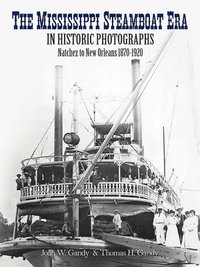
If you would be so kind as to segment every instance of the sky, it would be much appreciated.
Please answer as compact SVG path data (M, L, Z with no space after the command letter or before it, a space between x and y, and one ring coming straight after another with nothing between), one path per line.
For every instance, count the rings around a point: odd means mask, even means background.
M131 89L131 57L57 57L57 45L47 47L46 40L47 31L27 30L13 31L12 11L17 10L22 12L33 13L40 11L73 13L86 12L102 13L106 10L117 13L165 13L170 10L181 14L186 13L189 30L176 31L154 76L149 83L142 97L142 113L143 139L145 156L163 173L162 138L162 127L165 127L167 154L167 178L169 178L173 167L176 173L170 182L175 186L198 191L182 191L181 197L184 210L195 208L199 214L200 188L200 179L199 130L200 110L198 102L200 98L199 84L198 80L199 76L200 42L198 23L198 7L196 1L167 1L163 0L117 1L106 1L106 5L99 1L84 1L84 6L81 1L50 1L9 1L2 0L0 4L0 63L0 119L1 123L0 140L0 160L1 164L0 173L0 210L11 223L14 219L16 203L19 199L19 193L16 189L15 178L21 167L20 161L30 156L54 117L54 102L51 98L54 94L55 74L55 65L63 65L64 111L64 131L70 131L71 119L72 94L70 91L75 82L82 88L82 93L91 114L92 112L92 99L99 94L99 103L97 103L97 120L103 122L102 114L108 117ZM169 31L153 31L155 41L154 45L143 46L144 55L140 58L141 62L141 73L143 75ZM81 142L80 147L84 147L92 139L92 131L89 126L90 122L80 97L79 113ZM43 155L48 155L53 152L53 130L51 126L47 139L45 138L35 155L39 155L43 149ZM66 48L79 49L84 47L70 46ZM110 46L105 46L105 49L117 49ZM176 175L179 182L174 183ZM87 131L81 123L88 129Z

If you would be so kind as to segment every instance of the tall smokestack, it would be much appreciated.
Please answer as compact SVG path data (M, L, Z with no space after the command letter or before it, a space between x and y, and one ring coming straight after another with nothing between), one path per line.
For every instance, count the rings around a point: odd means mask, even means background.
M63 153L63 145L62 147L63 139L63 135L62 116L62 109L63 101L62 97L63 79L63 66L58 65L56 66L55 67L55 117L54 140L54 151L55 161L58 161L63 159L60 157Z
M143 148L142 141L142 127L141 108L141 103L140 98L133 110L133 125L134 129L133 134L134 135L133 137L136 143L142 148ZM132 73L132 89L136 85L140 78L140 60L138 59L133 59L132 61L131 59Z

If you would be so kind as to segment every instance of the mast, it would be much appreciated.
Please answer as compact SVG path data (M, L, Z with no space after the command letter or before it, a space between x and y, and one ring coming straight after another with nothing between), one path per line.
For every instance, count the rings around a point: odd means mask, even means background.
M77 97L77 93L81 91L81 88L75 83L72 89L73 91L73 104L72 123L72 130L76 135L78 132L78 116ZM73 200L73 219L72 217L73 228L75 236L79 236L79 199L76 197L74 197ZM73 183L76 184L78 180L79 176L79 168L78 155L76 151L75 152L73 156L73 171L72 175ZM76 149L78 145L77 144L75 149Z
M63 79L63 66L59 65L56 65L55 68L55 115L54 134L54 153L55 161L59 161L62 160L63 148L63 144L62 146L63 140L63 134L62 115L62 109L63 101L62 97Z
M75 83L72 89L73 91L73 105L72 120L72 131L77 134L78 130L78 115L77 100L77 92L80 92L81 90L81 88Z
M142 150L142 127L141 108L141 99L139 99L136 105L133 109L133 136L134 140L140 147ZM132 85L133 91L136 90L136 87L135 87L140 78L140 60L138 59L133 59L131 60L132 72Z
M165 150L165 129L163 125L163 161L164 173L164 177L166 180L166 156L165 153L166 155Z

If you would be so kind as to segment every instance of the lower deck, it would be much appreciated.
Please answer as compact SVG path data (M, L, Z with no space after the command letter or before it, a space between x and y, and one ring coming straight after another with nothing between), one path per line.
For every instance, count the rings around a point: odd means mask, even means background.
M114 225L112 225L112 220L116 209L118 210L124 224L128 223L132 232L143 238L154 239L153 218L157 205L162 206L164 210L174 209L174 205L146 185L132 183L114 182L99 182L96 187L92 182L85 184L80 196L74 196L71 191L71 183L39 185L35 185L21 189L21 200L17 206L17 216L20 220L18 224L16 221L16 232L19 227L20 221L27 216L27 220L31 220L32 224L36 220L42 220L46 221L50 220L54 221L56 225L58 225L56 230L60 231L65 221L68 221L71 229L76 229L77 236L92 236L99 237L102 229L97 229L95 222L100 221L100 223L104 228L109 225L110 229L110 233L114 232ZM45 229L41 229L46 235L51 234ZM125 224L125 233L129 233ZM74 211L74 207L76 207L76 212ZM43 225L46 227L44 222Z

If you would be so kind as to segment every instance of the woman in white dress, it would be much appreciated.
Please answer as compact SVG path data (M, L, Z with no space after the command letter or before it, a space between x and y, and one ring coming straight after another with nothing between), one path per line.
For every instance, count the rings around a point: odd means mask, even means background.
M188 230L186 230L188 226L187 227L188 221L187 219L190 217L190 211L186 211L185 214L185 220L184 220L182 229L183 233L183 237L181 246L184 247L186 247L185 239L185 235L187 235L186 232Z
M185 248L200 249L200 245L198 237L198 219L196 215L194 210L191 210L190 213L190 217L189 217L184 221L183 228L184 235L183 238L183 245Z
M167 227L166 242L165 241L166 246L176 247L180 247L180 242L178 232L177 226L178 222L177 216L176 218L175 213L173 210L170 210L169 215L167 218L166 223Z

